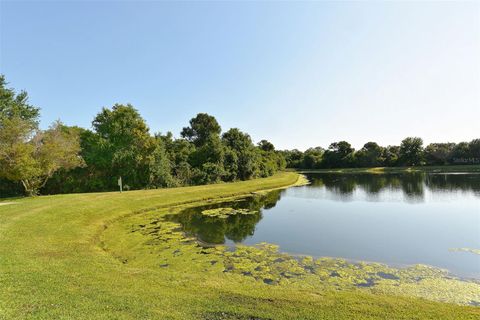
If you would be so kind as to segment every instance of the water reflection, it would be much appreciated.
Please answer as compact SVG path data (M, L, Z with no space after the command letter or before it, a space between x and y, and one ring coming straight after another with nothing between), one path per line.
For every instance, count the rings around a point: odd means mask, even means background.
M431 174L426 176L425 182L428 187L432 190L445 191L453 191L460 190L466 192L471 191L480 197L480 174Z
M431 174L419 173L397 174L329 174L308 174L311 185L271 192L266 195L257 195L238 201L187 209L176 215L170 215L168 219L179 222L186 233L195 237L206 245L243 243L249 245L265 242L279 245L281 251L318 257L340 257L355 260L374 261L397 265L405 265L421 263L448 269L460 275L480 278L480 256L466 251L451 250L457 248L480 249L480 174ZM202 211L218 208L248 209L256 214L237 214L223 218L202 215Z
M187 209L178 214L169 216L168 219L180 223L186 233L196 237L205 244L224 244L227 239L237 243L244 241L248 236L253 236L256 224L262 219L262 209L268 209L273 208L280 199L282 190L276 190L264 195L257 195L238 201L209 205ZM257 212L255 214L241 215L243 214L232 215L226 218L211 217L202 215L201 212L210 209L220 208L227 207L237 209L246 209Z
M323 189L329 193L329 197L341 201L350 201L358 199L358 191L365 193L369 201L382 201L381 194L386 192L390 195L401 192L406 202L423 202L425 195L425 191L429 190L433 192L446 191L450 192L454 191L471 192L480 197L480 174L437 174L415 173L387 174L370 174L366 173L358 174L318 173L307 175L311 183L306 189L316 188ZM209 205L186 209L179 214L168 216L170 220L181 223L185 232L190 235L195 236L205 244L224 244L228 239L238 244L254 234L256 225L263 217L263 209L267 210L273 208L281 198L282 190L276 190L264 195L257 195L238 201ZM200 214L203 210L219 208L222 207L230 207L236 209L246 209L259 212L255 214L245 215L233 215L226 218L211 217ZM308 197L312 199L312 193L308 192Z
M348 201L354 198L355 192L361 191L368 195L370 200L376 199L379 194L385 191L394 192L401 192L406 200L412 202L420 202L424 200L426 190L433 191L456 191L471 192L480 197L480 174L447 174L449 173L437 174L416 172L414 173L382 174L371 174L367 173L353 174L326 173L318 174L309 174L308 177L312 183L310 187L324 188L338 199Z

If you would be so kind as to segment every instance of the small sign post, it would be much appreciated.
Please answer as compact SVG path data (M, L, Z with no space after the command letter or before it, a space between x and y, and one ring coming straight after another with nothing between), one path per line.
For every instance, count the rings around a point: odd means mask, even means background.
M120 176L118 180L118 184L120 188L120 193L122 193L122 177Z

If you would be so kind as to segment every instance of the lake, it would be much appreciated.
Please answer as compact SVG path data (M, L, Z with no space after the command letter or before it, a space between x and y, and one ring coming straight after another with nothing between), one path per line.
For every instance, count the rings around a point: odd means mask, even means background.
M315 257L338 257L356 261L382 262L394 266L405 266L415 264L425 264L446 269L459 276L480 279L480 256L476 250L480 249L480 174L411 173L391 174L353 174L313 173L307 175L310 185L279 190L246 198L242 200L187 209L176 215L171 215L169 219L180 222L185 233L195 236L204 245L226 244L231 247L239 243L250 245L265 242L279 245L281 251L296 255L307 255ZM204 216L201 211L222 208L247 209L252 214L237 214L226 217Z

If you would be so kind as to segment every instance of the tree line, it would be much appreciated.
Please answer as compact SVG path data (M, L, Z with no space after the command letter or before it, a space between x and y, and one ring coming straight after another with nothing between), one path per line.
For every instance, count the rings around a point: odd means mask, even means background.
M422 138L412 137L404 139L400 146L383 147L374 142L368 142L360 150L356 150L346 141L334 142L326 149L319 147L309 149L304 152L295 149L279 151L267 139L254 144L250 136L235 127L224 132L215 118L205 113L198 113L181 132L179 138L175 138L171 132L152 134L146 122L132 105L115 104L112 108L103 108L93 119L91 129L65 125L57 120L46 130L39 130L40 109L29 104L27 92L18 92L8 87L4 76L0 75L0 197L28 195L118 190L117 179L121 176L126 190L197 185L250 179L269 176L287 167L305 169L360 167L466 164L480 164L480 139L458 143L432 143L424 148Z
M269 176L285 168L285 160L281 153L276 151L272 143L264 139L255 145L249 135L236 128L223 132L215 117L204 113L197 114L181 132L179 138L174 138L172 132L151 134L145 121L132 105L115 104L112 108L104 108L93 118L91 130L75 126L68 126L56 120L46 131L38 128L40 109L29 104L27 92L17 93L8 87L4 76L0 76L0 196L27 195L118 190L117 179L121 176L125 190L196 185L250 179Z
M359 150L355 150L347 141L333 142L326 150L321 147L309 148L304 152L297 150L291 150L281 151L289 168L308 169L339 168L372 167L396 167L430 165L480 164L480 139L475 139L469 142L451 143L432 143L424 147L422 139L417 137L408 137L403 140L399 146L391 146L383 147L374 142L368 142Z

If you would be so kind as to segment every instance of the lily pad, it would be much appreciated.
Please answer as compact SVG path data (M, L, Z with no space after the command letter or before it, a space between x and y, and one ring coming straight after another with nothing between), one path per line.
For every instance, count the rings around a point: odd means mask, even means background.
M480 249L468 248L453 248L449 250L452 252L466 252L475 254L480 255Z
M235 215L239 214L244 215L250 215L258 213L258 211L253 211L245 209L236 209L228 207L223 207L225 208L220 208L204 210L202 211L202 215L212 217L225 219L224 218Z

